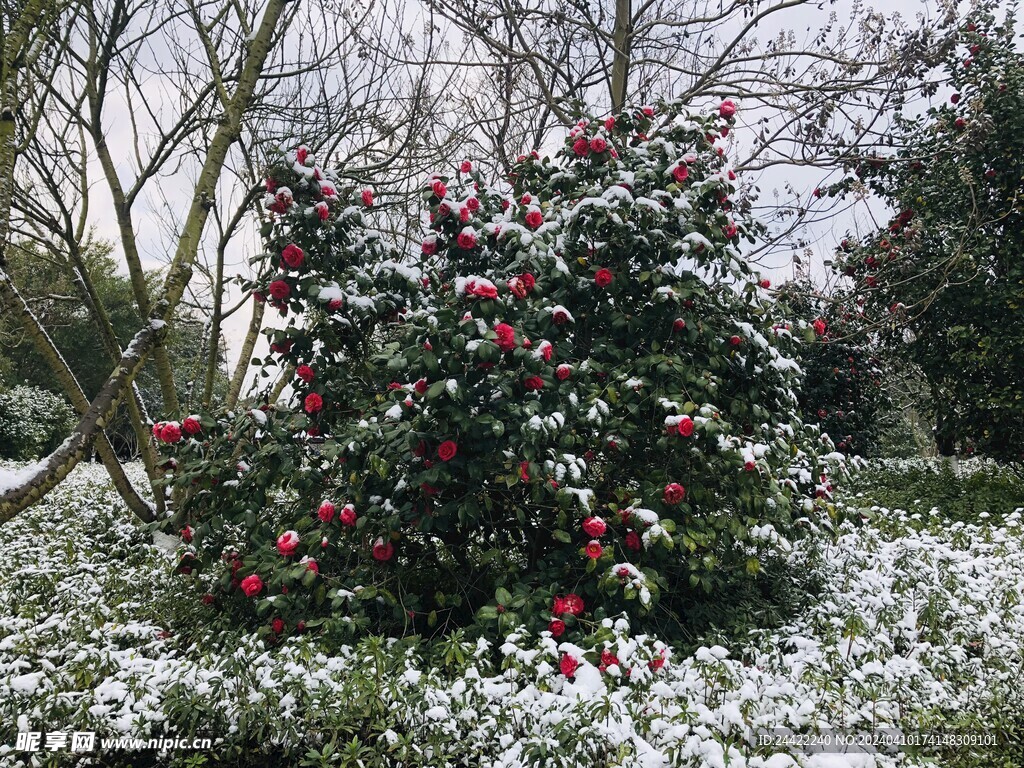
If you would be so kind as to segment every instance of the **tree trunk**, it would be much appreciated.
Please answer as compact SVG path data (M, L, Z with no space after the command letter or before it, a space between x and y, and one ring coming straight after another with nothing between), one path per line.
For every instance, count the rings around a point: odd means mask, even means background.
M631 54L631 38L633 29L631 0L616 0L616 13L613 31L613 40L614 46L610 87L613 113L621 112L625 104L628 91L628 78Z
M265 308L265 302L254 301L252 316L232 378L227 395L226 404L227 408L233 408L237 405L243 384L262 325Z

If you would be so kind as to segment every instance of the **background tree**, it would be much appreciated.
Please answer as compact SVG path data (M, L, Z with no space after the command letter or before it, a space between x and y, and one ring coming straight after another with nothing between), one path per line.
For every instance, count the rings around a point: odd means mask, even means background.
M953 93L946 103L916 118L898 120L900 152L864 157L856 174L896 213L887 226L860 240L841 261L840 268L852 281L850 301L863 304L865 318L876 326L880 339L893 354L906 357L917 366L928 385L939 452L974 451L1008 460L1024 459L1024 340L1019 327L1024 297L1024 217L1020 202L1024 168L1024 61L1014 43L1015 15L1011 10L1000 24L991 13L974 13L960 31L957 48L943 63Z

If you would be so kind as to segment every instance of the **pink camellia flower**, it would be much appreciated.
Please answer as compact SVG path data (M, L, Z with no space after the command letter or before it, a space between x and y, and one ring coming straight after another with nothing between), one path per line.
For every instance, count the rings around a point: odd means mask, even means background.
M601 268L595 273L594 280L599 287L606 287L611 284L614 278L612 272L605 268Z
M261 592L264 586L262 581L258 575L253 574L241 580L240 586L244 594L249 597L253 597Z
M327 306L329 310L333 312L339 310L343 305L343 299L336 298L329 301Z
M329 216L329 208L326 202L320 201L313 206L314 210L321 222L326 221Z
M566 626L563 620L557 619L552 619L549 624L548 628L553 637L557 638L563 635L566 630Z
M480 202L478 198L474 196L472 196L466 199L466 208L468 211L475 212L480 208Z
M309 365L303 364L296 369L296 374L304 383L309 383L314 379L315 375L314 371Z
M531 210L526 214L525 219L527 225L534 229L539 228L543 222L543 214L538 210Z
M615 125L615 119L612 115L604 121L605 130L610 132L614 129Z
M573 145L573 152L579 157L584 157L589 153L590 149L589 143L586 139L581 137L576 140Z
M684 182L688 178L689 172L687 166L684 164L678 164L672 171L673 178L680 183Z
M603 548L599 542L595 540L592 540L586 544L585 551L587 556L592 559L596 559L600 558L603 552Z
M685 496L685 488L681 485L677 483L670 483L665 486L663 493L663 499L666 504L673 505L682 502Z
M597 136L590 140L590 150L595 153L603 153L607 148L607 143L605 139L599 136Z
M460 167L460 172L464 174L469 174L472 170L472 164L469 160L464 160Z
M421 245L421 251L424 256L430 256L437 252L437 242L435 236L430 236L423 241Z
M556 369L556 376L561 382L569 378L572 372L572 367L566 364L560 364Z
M182 434L181 429L176 422L166 422L160 432L160 440L165 443L175 443L181 440Z
M303 145L298 147L296 151L296 158L297 162L301 165L305 165L308 155L308 148Z
M469 250L475 248L477 244L477 236L474 230L468 227L460 232L457 237L456 240L459 247L464 250Z
M626 535L624 540L626 547L632 551L639 551L642 547L641 539L636 531L629 531Z
M330 523L333 519L336 512L336 506L330 501L323 501L318 509L318 516L321 521L325 523Z
M294 554L300 542L300 538L297 532L290 530L282 534L277 538L276 545L279 552L282 556L290 556Z
M732 238L736 236L738 232L738 227L734 222L730 222L723 228L723 232L727 238Z
M287 298L291 294L291 289L287 282L283 280L276 280L271 282L268 288L270 295L276 300L281 301Z
M539 354L545 362L550 362L553 355L553 346L548 340L544 340L539 343L538 350Z
M355 527L357 516L353 504L346 504L342 509L339 518L340 522L347 527Z
M728 119L733 117L737 110L737 106L732 100L726 99L719 105L719 115L724 118Z
M466 282L465 286L465 290L468 295L484 298L492 299L497 298L497 289L495 285L488 280L481 278L476 278Z
M579 662L572 656L565 652L561 658L559 666L560 670L565 677L570 678L574 676L579 664Z
M601 518L592 516L585 519L582 524L582 528L587 534L593 538L600 538L607 530L607 523Z
M649 118L654 116L655 112L653 106L642 106L641 111L642 115Z
M305 564L307 569L308 570L318 574L319 572L319 566L316 560L305 556L301 562Z
M497 336L496 343L503 352L508 352L513 350L516 346L514 335L514 329L506 323L499 323L493 328Z
M385 541L382 537L378 537L375 541L372 547L372 555L377 561L385 562L391 559L394 553L394 545L389 541Z
M693 434L695 427L694 421L688 416L683 416L678 425L678 433L684 437L689 437Z
M289 244L282 252L282 262L288 267L294 269L301 267L304 261L304 253L300 247L294 244Z
M471 211L469 207L465 206L460 208L459 212L459 216L460 222L465 223L469 221L471 215Z
M439 180L435 180L431 185L432 193L437 197L442 199L446 196L447 192L447 187L443 182Z
M575 616L578 616L584 612L584 602L576 593L570 593L563 598L565 608L564 612L570 613Z
M364 189L361 193L361 199L365 207L373 207L374 201L373 192L369 189Z
M202 429L201 422L197 416L191 415L182 422L182 428L185 433L189 435L195 435L200 433Z
M523 382L527 391L538 391L544 388L544 384L543 379L538 376L528 376Z
M826 330L826 325L825 321L821 318L816 318L812 324L815 334L820 336L824 334Z
M457 444L451 440L445 440L438 448L438 455L441 460L446 462L454 458L457 452Z
M304 410L310 414L318 412L323 409L323 399L318 393L309 393L304 400Z

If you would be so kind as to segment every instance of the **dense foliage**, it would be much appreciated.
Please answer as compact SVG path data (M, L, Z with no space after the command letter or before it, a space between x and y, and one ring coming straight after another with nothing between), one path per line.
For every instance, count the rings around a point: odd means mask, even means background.
M795 316L807 322L813 331L813 340L800 348L799 362L804 374L798 393L802 415L805 422L818 423L822 432L829 435L840 451L866 457L877 454L885 419L892 415L892 404L883 387L884 372L864 330L860 315L833 298L824 296L810 282L793 282L780 286L778 297Z
M1024 217L1019 198L1024 178L1024 60L1015 45L1013 14L1000 24L990 15L978 12L961 32L960 45L945 63L954 92L946 103L918 118L901 120L896 145L901 147L893 156L867 158L857 171L864 183L896 212L885 228L858 242L848 242L839 266L853 281L866 318L878 327L880 340L896 353L916 363L929 385L940 450L944 453L975 451L1010 461L1024 459L1024 340L1020 322L1024 305Z
M294 409L276 406L157 427L160 440L175 446L178 484L190 519L183 570L210 569L218 579L213 598L247 614L254 607L274 634L326 624L333 631L365 626L385 632L435 632L475 623L491 634L520 625L569 638L591 632L603 618L627 613L634 625L678 633L688 601L760 566L759 554L829 519L832 486L821 458L835 447L803 426L792 387L798 376L791 329L739 255L738 244L757 227L731 200L737 182L716 140L730 131L735 107L726 101L712 116L692 116L669 104L578 123L554 158L522 157L507 184L489 188L468 162L452 177L433 177L423 188L429 228L416 264L404 262L369 224L374 198L320 169L301 147L271 172L266 203L275 220L268 229L261 294L291 320L272 334L273 361L294 366Z
M0 458L25 460L38 458L47 454L59 445L77 421L73 410L64 398L46 390L35 387L20 385L0 393Z

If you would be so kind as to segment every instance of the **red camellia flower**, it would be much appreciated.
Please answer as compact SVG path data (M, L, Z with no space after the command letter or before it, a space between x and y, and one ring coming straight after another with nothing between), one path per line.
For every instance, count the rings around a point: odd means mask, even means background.
M678 430L679 434L685 437L688 437L692 435L694 431L695 425L692 419L688 416L684 416L680 421L678 425Z
M272 622L272 631L276 634L280 634L284 632L285 626L285 622L280 618L275 618Z
M771 284L770 280L768 279L762 279L759 283L760 287L764 289L766 289L770 288Z
M166 443L175 443L181 440L182 434L181 430L177 423L173 422L166 422L160 432L160 440Z
M590 149L589 143L586 139L581 137L574 142L573 146L573 150L576 155L580 157L584 157L589 153Z
M299 534L291 529L282 534L277 538L276 545L279 552L282 556L290 556L294 554L300 542Z
M733 222L728 222L730 223L723 228L723 233L730 239L736 236L738 232L738 226Z
M514 349L516 346L514 335L514 329L506 323L499 323L493 328L497 336L496 343L503 352L508 352Z
M460 172L466 174L470 173L472 170L472 165L470 161L464 160L460 167Z
M719 105L719 115L724 118L728 119L733 117L737 110L737 106L733 101L726 99Z
M282 252L282 262L288 267L294 269L301 267L304 261L304 253L301 248L294 244L289 244Z
M447 440L440 444L438 451L438 456L443 461L449 461L454 458L457 452L457 444L451 440Z
M673 177L677 182L682 183L687 179L689 174L687 166L681 163L674 168L672 172Z
M477 246L477 237L475 232L471 228L466 228L459 233L456 239L458 246L464 250L469 250Z
M957 117L954 122L954 126L959 129L963 129L966 125L966 121L962 118Z
M370 189L364 189L361 193L361 199L363 203L366 207L372 207L374 202L373 194Z
M559 668L563 675L568 678L573 677L580 663L572 656L566 653L561 657Z
M530 273L522 273L518 278L523 284L527 293L531 292L535 286L536 282L535 277Z
M603 552L603 548L599 542L595 540L592 540L586 544L585 551L587 556L592 559L596 559L600 558Z
M525 220L527 225L534 229L539 228L543 222L543 214L537 210L533 210L526 213Z
M182 540L186 543L191 543L193 539L194 533L194 529L190 526L187 525L182 528L180 532Z
M559 308L554 311L552 315L553 322L557 325L562 325L569 321L569 313L565 309Z
M436 253L437 247L436 239L433 237L429 237L421 243L421 253L426 256L430 256Z
M744 469L749 472L755 471L756 467L756 463L752 460L747 460L744 465Z
M520 299L525 298L528 292L525 282L519 277L514 277L508 280L508 286L510 291L515 297Z
M285 299L291 294L291 289L287 282L280 280L276 280L271 282L268 288L270 295L276 300L280 301Z
M626 547L633 551L640 551L642 544L640 537L636 531L629 531L626 535L624 540Z
M557 638L563 635L566 629L565 623L559 619L552 619L548 628L553 637Z
M575 616L578 616L582 614L584 610L584 602L576 593L570 593L563 598L565 608L564 612L568 612Z
M618 665L619 661L615 655L608 649L603 649L601 653L601 666L606 668L612 666Z
M571 375L572 371L572 367L566 364L560 364L556 369L556 376L559 380L563 381L567 379Z
M307 570L311 571L318 574L319 572L319 566L316 560L311 558L307 558L305 562Z
M314 204L314 209L316 213L321 221L326 221L329 216L329 209L328 204L322 201Z
M391 559L394 553L394 547L390 541L385 541L382 537L378 537L374 543L372 549L372 555L377 561L385 562Z
M648 667L652 670L657 670L661 669L664 665L666 660L665 657L665 651L661 650L658 656L653 659L648 663Z
M330 523L333 519L336 512L336 507L331 501L323 501L318 509L318 516L321 521L325 523Z
M340 522L347 527L355 527L357 516L353 504L348 504L343 507L339 517Z
M185 433L189 435L195 435L201 432L202 428L200 420L197 416L188 416L182 423L182 428Z
M414 384L414 389L418 395L423 395L427 392L429 387L426 378L421 378Z
M663 499L666 504L674 505L682 502L685 496L685 488L681 485L677 483L671 483L665 486L663 494Z
M959 93L955 93L951 95L950 99L951 103L955 105L955 104L959 103L961 97Z
M542 378L538 376L530 376L523 381L525 388L529 391L538 391L544 387L544 383Z
M447 193L447 189L445 184L441 180L437 180L432 183L431 188L435 196L439 198L444 198Z
M242 590L245 595L249 597L253 597L261 592L264 586L262 581L258 575L253 574L243 579L240 584Z
M607 117L604 123L605 130L610 132L614 129L615 125L615 117Z
M603 153L607 148L607 142L602 137L598 136L591 139L589 146L591 151L595 153Z
M296 369L296 374L303 382L308 383L314 379L315 375L313 370L309 365L303 364Z
M613 280L613 275L610 270L601 267L595 274L594 279L596 284L601 287L607 287Z
M490 281L484 280L471 280L466 283L465 288L467 294L479 297L492 299L497 298L497 288Z
M310 414L321 411L323 407L323 399L318 393L309 393L304 400L304 410Z
M601 518L592 516L585 519L582 524L583 530L590 536L594 538L600 538L607 530L607 523Z
M685 320L678 318L673 321L673 331L677 333L685 329L686 325Z
M742 342L742 337L736 335L731 336L729 341L732 346L736 347L740 346Z
M816 335L823 335L826 330L826 323L822 318L818 318L813 321L812 326Z

